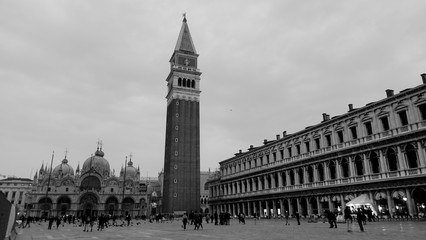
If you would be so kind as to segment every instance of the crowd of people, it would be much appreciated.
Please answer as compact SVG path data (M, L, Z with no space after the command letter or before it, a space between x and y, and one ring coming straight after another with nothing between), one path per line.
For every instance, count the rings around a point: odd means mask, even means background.
M109 227L122 227L134 225L133 224L131 215L120 216L99 214L99 216L85 215L78 217L73 215L53 216L42 218L22 215L20 218L21 222L19 227L26 228L31 226L31 223L42 222L48 222L48 229L63 227L66 224L73 224L74 227L82 227L84 232L92 232L95 225L95 230L101 231ZM185 213L181 216L182 222L182 227L185 231L188 225L193 225L195 230L199 230L204 228L203 223L203 219L208 225L210 221L213 225L230 225L231 218L237 218L239 224L246 224L246 218L245 214L241 212L235 216L231 216L230 212L215 212L212 214L206 213L206 214L196 211L191 211L189 214ZM368 209L359 208L356 210L346 207L342 212L325 210L323 217L328 220L329 228L337 228L337 219L339 215L343 218L347 226L347 231L351 233L354 220L358 223L360 231L364 232L364 226L367 221L374 221L374 217ZM155 214L148 218L142 217L136 217L135 222L138 226L142 222L154 222L161 223L170 221L173 222L175 215L170 215ZM294 218L297 225L300 225L300 215L297 211L295 215L290 215L288 211L284 211L279 217L285 220L285 225L290 225L289 218ZM253 219L258 220L259 216L253 215Z

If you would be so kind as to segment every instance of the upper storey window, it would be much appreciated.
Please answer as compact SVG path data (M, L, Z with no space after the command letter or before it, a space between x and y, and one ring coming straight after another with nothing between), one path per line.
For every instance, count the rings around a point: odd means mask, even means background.
M331 134L327 134L329 135L325 135L326 142L326 146L328 147L331 146L332 142L331 144Z
M355 126L351 127L350 126L351 136L352 134L352 139L357 139L358 138L357 133L357 127Z
M388 118L386 115L385 117L381 117L380 120L382 124L382 127L384 131L388 131L390 128Z
M372 125L371 122L366 122L364 123L366 134L368 135L372 135L373 133L372 129Z
M421 116L421 120L426 120L426 104L421 104L423 105L419 105L418 107L420 111Z
M300 145L299 143L297 146L296 144L296 154L299 155L301 154Z
M337 137L338 143L343 143L344 141L343 135L343 131L342 130L337 132Z
M305 144L306 152L309 153L310 151L310 142L309 141L305 142Z
M406 111L405 110L403 111L398 112L398 113L400 120L401 125L404 126L408 125L408 119Z
M315 141L315 145L317 151L318 150L320 149L320 138L317 138L313 141Z

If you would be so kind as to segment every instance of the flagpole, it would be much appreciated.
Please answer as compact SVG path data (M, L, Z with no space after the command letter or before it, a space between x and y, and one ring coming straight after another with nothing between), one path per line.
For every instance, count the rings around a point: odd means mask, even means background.
M49 191L51 177L52 169L53 162L54 156L54 150L52 153L51 163L49 173L47 186L45 200L45 207L47 208L48 193ZM50 210L49 208L48 216L50 215L49 212L50 214Z
M124 215L124 201L125 189L126 173L127 160L127 156L126 155L125 162L124 172L123 183L122 199L122 215Z

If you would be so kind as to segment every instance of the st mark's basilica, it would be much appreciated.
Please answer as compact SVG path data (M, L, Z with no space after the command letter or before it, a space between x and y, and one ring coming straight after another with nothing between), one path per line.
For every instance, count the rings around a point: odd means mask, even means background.
M110 168L110 165L103 152L102 147L98 147L95 153L84 161L82 168L78 165L75 171L69 162L66 156L61 163L52 169L43 164L34 177L33 190L29 193L27 210L30 215L40 217L51 215L56 216L69 215L73 215L77 217L90 214L95 216L103 214L119 216L125 215L129 215L133 217L147 215L147 211L153 211L148 204L148 200L156 201L151 197L156 195L155 183L151 184L146 180L141 180L140 173L140 169L134 166L131 157L124 168L122 167L118 177Z

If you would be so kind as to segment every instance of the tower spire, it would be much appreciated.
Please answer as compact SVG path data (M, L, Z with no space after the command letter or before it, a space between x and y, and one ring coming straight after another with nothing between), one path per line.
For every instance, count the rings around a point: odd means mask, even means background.
M186 13L184 13L183 16L184 17L182 23L181 29L179 34L175 49L175 51L180 51L188 53L197 54L196 50L195 49L189 29L187 22L186 15Z

